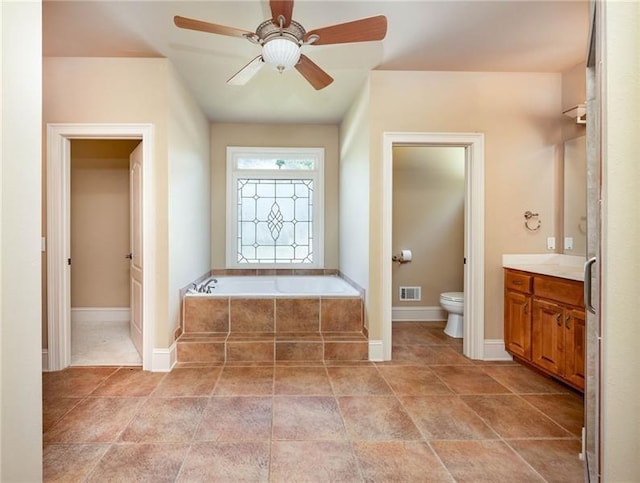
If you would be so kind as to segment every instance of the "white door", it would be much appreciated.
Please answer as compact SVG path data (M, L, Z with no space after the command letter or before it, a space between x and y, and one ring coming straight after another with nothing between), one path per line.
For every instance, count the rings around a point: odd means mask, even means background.
M130 260L130 306L131 310L130 329L130 336L138 352L142 357L143 351L143 316L142 312L143 274L142 205L142 142L130 154L130 252L128 256Z

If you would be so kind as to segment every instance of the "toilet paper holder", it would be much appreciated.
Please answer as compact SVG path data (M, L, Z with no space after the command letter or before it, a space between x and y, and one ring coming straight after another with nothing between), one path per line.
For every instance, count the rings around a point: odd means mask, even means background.
M412 260L412 254L411 250L401 250L401 252L399 255L395 255L391 258L393 262L397 262L401 264L408 263Z

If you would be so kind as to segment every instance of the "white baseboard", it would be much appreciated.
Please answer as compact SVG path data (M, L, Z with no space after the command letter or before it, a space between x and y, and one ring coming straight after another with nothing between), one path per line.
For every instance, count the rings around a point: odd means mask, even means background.
M153 349L151 371L154 372L170 372L176 364L177 360L177 354L176 350L177 346L175 342L167 349Z
M484 347L483 360L488 361L509 361L513 360L512 356L505 350L505 345L503 339L484 339Z
M42 371L44 372L48 372L48 349L42 349Z
M382 340L369 340L369 361L384 361L383 353Z
M447 319L447 314L445 310L438 306L416 306L412 307L392 307L392 321L441 321Z
M118 322L127 323L130 321L130 307L71 307L71 322L74 323Z

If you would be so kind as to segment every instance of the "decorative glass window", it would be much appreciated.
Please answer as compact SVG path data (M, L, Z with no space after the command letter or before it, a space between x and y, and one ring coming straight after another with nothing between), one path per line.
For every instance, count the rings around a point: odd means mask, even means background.
M259 148L227 147L227 266L237 268L260 265L261 268L323 268L323 168L324 148Z

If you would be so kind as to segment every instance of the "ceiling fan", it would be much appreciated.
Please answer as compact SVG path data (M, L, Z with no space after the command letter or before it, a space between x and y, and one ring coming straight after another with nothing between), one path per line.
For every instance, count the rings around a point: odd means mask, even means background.
M274 67L280 72L295 68L317 91L333 83L333 78L301 52L301 47L308 46L383 40L387 30L386 16L380 15L317 29L307 32L301 24L292 19L294 0L270 0L271 18L261 23L254 32L179 16L174 17L174 24L180 28L242 38L261 46L262 52L227 81L230 85L244 85L260 70L265 63Z

